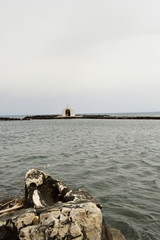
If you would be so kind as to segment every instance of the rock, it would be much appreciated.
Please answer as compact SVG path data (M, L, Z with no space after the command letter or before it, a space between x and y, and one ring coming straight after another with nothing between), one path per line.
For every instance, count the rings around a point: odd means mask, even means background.
M72 190L69 188L62 182L52 178L51 176L41 171L37 171L37 170L32 169L27 172L27 173L25 177L26 184L25 185L25 207L31 207L40 208L48 206L52 206L54 204L58 202L70 202L68 201L76 202L80 200L90 201L94 202L97 206L101 208L101 205L88 193L84 191L80 190L76 191Z
M105 223L101 211L101 205L88 193L80 190L74 191L69 188L63 183L53 178L49 175L41 171L32 169L27 172L25 179L25 201L24 208L18 211L0 217L0 240L48 240L69 240L73 239L80 240L125 240L122 238L114 238L110 229Z
M120 231L114 228L110 228L110 231L113 237L113 240L127 240L125 238Z

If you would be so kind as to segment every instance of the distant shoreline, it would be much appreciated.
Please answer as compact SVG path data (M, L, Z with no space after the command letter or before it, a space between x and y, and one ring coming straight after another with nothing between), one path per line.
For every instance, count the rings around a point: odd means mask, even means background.
M19 121L36 120L46 120L69 119L107 119L113 119L130 120L160 120L160 116L131 116L127 115L123 116L109 115L92 115L84 114L82 115L78 115L70 117L63 117L60 115L42 115L28 116L21 118L4 117L0 117L0 121Z

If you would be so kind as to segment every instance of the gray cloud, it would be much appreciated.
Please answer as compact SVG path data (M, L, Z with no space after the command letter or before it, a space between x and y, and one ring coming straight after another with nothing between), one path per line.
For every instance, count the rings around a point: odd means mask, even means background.
M0 105L0 114L55 113L60 112L63 107L68 103L79 112L152 111L159 110L160 100L158 89L160 89L160 72L159 68L160 64L160 2L155 0L128 1L126 0L104 1L78 0L60 1L56 0L52 1L49 0L45 1L40 0L30 1L7 0L0 2L0 31L1 35L0 42L0 84L1 82L0 93L1 98Z

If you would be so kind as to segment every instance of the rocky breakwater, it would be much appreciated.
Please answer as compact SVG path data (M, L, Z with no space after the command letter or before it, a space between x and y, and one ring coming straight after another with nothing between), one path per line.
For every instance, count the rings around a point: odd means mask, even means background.
M80 190L76 191L70 189L62 182L52 178L51 176L41 171L32 169L27 172L25 179L25 193L23 205L17 211L7 212L0 211L1 214L0 219L0 240L70 240L74 239L79 240L125 240L124 236L117 230L109 228L104 221L101 210L101 206L89 193Z

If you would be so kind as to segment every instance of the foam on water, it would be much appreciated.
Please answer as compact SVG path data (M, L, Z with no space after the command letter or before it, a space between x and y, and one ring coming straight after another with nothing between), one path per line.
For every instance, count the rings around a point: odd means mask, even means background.
M144 120L95 120L73 119L71 120L43 120L8 122L0 122L0 161L1 165L0 172L0 192L3 197L11 196L17 194L19 188L23 188L25 173L31 168L43 170L49 173L55 178L62 180L72 188L79 188L87 190L103 204L103 214L107 223L111 226L120 229L127 239L132 240L160 240L160 210L159 206L160 192L159 190L160 186L160 121Z

